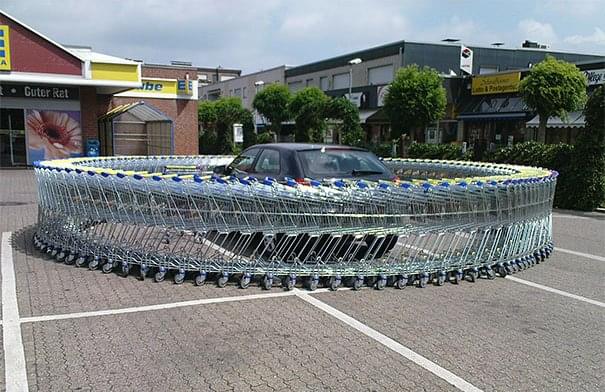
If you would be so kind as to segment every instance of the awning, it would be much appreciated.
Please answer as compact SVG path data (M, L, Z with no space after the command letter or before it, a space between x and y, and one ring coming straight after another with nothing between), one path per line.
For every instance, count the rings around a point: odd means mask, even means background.
M360 123L366 123L369 118L378 112L379 109L362 109L364 110L359 110L359 117Z
M521 97L513 96L507 97L472 97L469 101L463 108L457 118L464 120L520 120L528 117L531 113L525 104Z
M549 128L581 128L585 126L585 118L582 112L570 112L566 121L558 117L549 117L546 127ZM526 123L527 127L535 128L539 127L539 116L536 116Z

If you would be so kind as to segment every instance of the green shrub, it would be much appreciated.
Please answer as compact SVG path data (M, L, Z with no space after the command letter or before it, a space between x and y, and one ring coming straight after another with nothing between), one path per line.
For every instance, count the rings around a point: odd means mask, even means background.
M256 138L256 143L258 144L262 144L273 143L274 141L274 137L273 133L269 132L263 132L259 134L258 134Z
M490 153L486 157L486 161L498 163L506 163L545 168L558 171L559 175L557 182L554 204L555 207L569 209L578 209L577 200L578 190L575 184L577 179L574 175L574 146L562 143L558 144L543 144L535 142L526 142L503 148Z
M453 144L436 144L414 143L409 146L408 154L410 158L423 159L433 159L456 160L470 160L470 153L463 154L461 147Z
M385 158L389 157L388 158L392 157L392 143L386 142L388 143L380 143L372 144L366 148L369 150L379 157Z

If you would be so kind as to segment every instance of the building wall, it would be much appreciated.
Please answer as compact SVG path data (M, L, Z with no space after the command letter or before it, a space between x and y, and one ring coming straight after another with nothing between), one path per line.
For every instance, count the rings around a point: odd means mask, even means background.
M280 66L274 68L246 75L233 79L209 85L199 87L199 94L200 100L212 100L220 98L218 97L238 96L242 99L242 103L245 108L252 110L252 104L256 91L255 82L262 81L267 85L273 83L285 83L285 66ZM246 87L246 93L245 98L243 92ZM236 94L236 90L239 90L239 94Z
M0 24L8 25L10 29L11 65L12 71L23 72L54 74L82 75L82 62L71 54L33 33L29 30L14 22L10 19L0 14Z

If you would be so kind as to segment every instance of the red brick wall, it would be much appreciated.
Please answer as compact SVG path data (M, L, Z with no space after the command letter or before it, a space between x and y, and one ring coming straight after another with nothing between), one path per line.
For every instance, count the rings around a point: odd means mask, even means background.
M40 73L65 74L72 75L82 75L82 62L77 58L42 38L33 33L27 29L0 14L0 24L8 25L10 30L9 34L11 58L11 65L12 71Z

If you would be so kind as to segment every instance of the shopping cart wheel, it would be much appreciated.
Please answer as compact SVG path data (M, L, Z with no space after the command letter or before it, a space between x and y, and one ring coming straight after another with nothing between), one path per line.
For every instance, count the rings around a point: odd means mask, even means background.
M200 272L200 273L196 275L194 282L196 286L201 286L205 283L207 275L205 272Z
M317 289L319 281L319 277L317 275L313 275L308 278L306 286L309 291L314 291Z
M88 268L91 270L95 270L98 268L99 264L99 258L95 256L95 258L94 256L90 262L89 261Z
M120 269L120 276L125 277L127 277L129 273L130 269L130 265L127 263L122 263Z
M143 264L142 264L139 269L139 274L138 279L142 281L144 281L147 276L149 270L147 266Z
M113 263L110 261L108 261L102 265L102 272L106 274L108 274L112 272L113 268Z
M293 274L289 274L291 275L285 276L282 280L282 286L285 290L289 291L293 289L294 289L296 282L296 275Z
M49 253L51 258L55 258L58 254L60 252L59 248L53 248Z
M159 283L160 282L164 281L166 273L164 270L159 270L161 271L156 272L154 276L154 281Z
M185 271L183 270L179 270L174 276L174 283L178 285L183 283L185 279Z
M469 269L466 274L467 277L470 282L475 282L477 279L479 275L477 268L471 268L473 269Z
M407 285L408 281L408 277L404 275L403 275L399 277L398 278L394 283L394 287L401 290L404 289Z
M507 269L504 263L498 263L495 267L495 272L501 277L506 277L508 274Z
M425 288L427 285L429 281L429 274L425 272L424 272L419 275L418 276L418 287L423 288Z
M217 286L221 288L222 288L226 287L229 278L228 274L224 273L222 273L220 277L217 280Z
M77 255L73 253L69 253L65 259L64 258L64 262L66 265L70 265L74 264L75 261L77 257Z
M352 285L353 290L357 291L361 289L364 283L364 277L362 276L358 276L354 279L353 283L353 287Z
M439 271L437 275L437 280L436 278L435 284L438 286L443 286L446 280L446 273L443 271Z
M65 251L60 251L55 257L57 262L63 262L65 259L67 255Z
M386 276L381 274L376 281L374 286L376 290L384 290L387 284L387 278Z
M491 280L495 279L496 275L494 270L489 266L488 265L485 269L487 279Z
M273 278L272 274L265 274L261 282L262 288L265 290L270 290L272 287L273 282Z
M251 281L251 277L249 273L245 273L240 279L239 286L243 289L247 289L249 286Z
M86 257L82 256L80 256L75 259L75 266L78 267L83 267L86 262Z
M339 287L341 284L342 280L340 276L338 275L337 275L329 278L328 282L328 286L329 290L334 291L336 291Z

